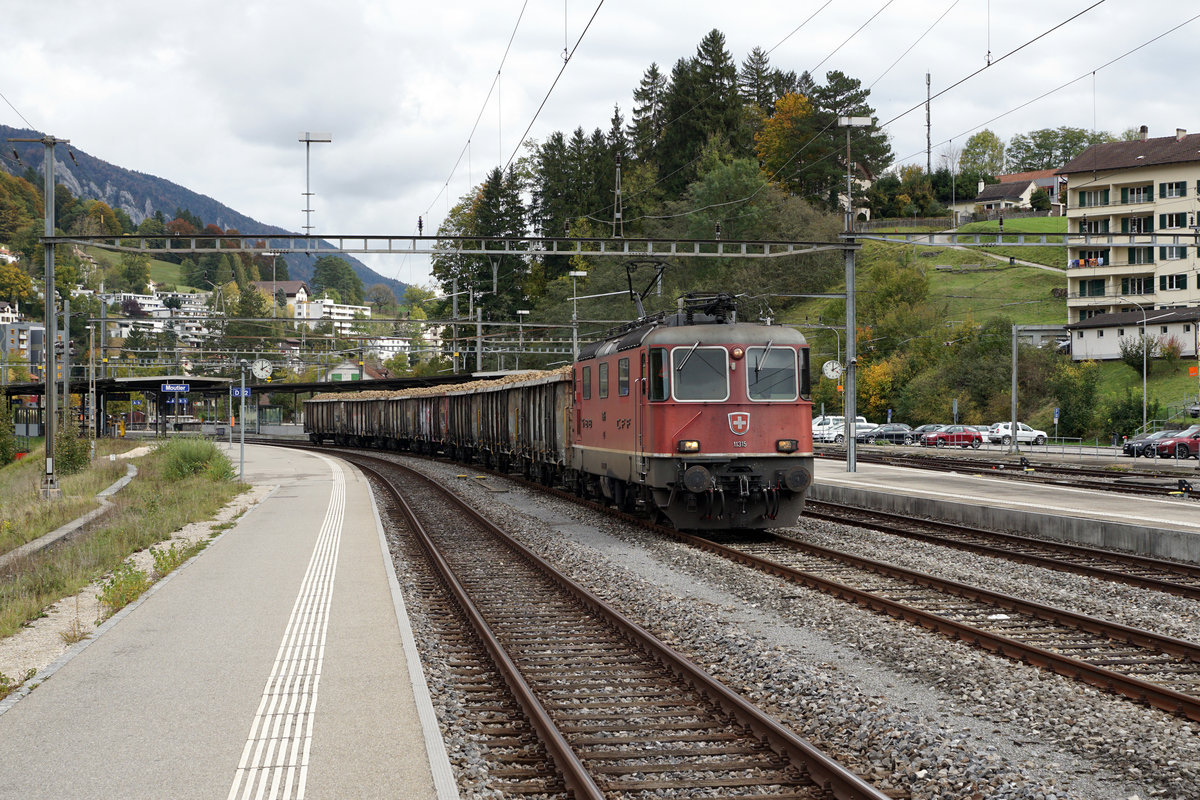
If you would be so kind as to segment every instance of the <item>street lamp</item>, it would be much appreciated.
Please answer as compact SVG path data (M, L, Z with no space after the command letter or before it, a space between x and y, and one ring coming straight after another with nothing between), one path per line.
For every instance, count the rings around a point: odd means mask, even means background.
M519 344L517 353L515 359L515 368L519 370L519 357L523 349L523 324L524 318L530 314L530 310L520 309L515 312L518 316L519 328Z
M577 299L576 279L589 275L586 271L569 271L568 274L572 279L572 298L573 304L572 321L573 343L573 359L578 359L579 351L578 337L577 308Z
M304 227L306 235L311 235L311 198L312 194L309 187L309 171L311 142L332 142L332 133L301 132L298 141L306 143L306 183L304 196L306 197L306 223Z
M1122 296L1117 300L1132 303L1138 307L1142 314L1142 336L1141 347L1143 355L1143 409L1142 432L1144 432L1147 424L1147 351L1146 310L1142 304Z

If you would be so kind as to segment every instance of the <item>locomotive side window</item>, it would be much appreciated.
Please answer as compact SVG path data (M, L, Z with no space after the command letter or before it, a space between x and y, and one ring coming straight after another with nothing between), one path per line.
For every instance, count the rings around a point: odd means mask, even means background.
M659 347L650 349L649 392L649 400L654 401L662 401L667 400L670 394L670 373L667 364L667 349Z
M748 395L752 401L795 401L798 395L796 351L788 347L771 347L768 343L767 347L748 347L746 361L747 367L746 372Z
M725 400L729 395L727 352L724 347L699 347L698 341L696 345L677 347L672 350L672 372L674 376L674 399L686 401Z
M598 395L600 399L606 399L609 393L608 388L609 364L606 362L599 364L598 371L598 376L599 390Z
M582 375L581 379L582 385L582 398L586 400L591 398L591 366L584 366L581 371Z
M629 395L630 387L630 362L628 358L623 358L618 360L618 395L623 397Z

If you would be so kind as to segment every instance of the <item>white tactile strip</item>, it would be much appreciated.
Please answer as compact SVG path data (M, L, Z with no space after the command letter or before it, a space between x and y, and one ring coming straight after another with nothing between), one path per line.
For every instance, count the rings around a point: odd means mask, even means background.
M228 796L229 800L261 800L265 798L304 798L320 676L345 510L345 476L340 464L318 455L333 471L333 486L328 508L311 558L257 711Z

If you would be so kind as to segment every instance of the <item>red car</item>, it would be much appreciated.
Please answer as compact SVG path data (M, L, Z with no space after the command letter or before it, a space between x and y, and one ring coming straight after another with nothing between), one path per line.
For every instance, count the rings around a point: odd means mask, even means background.
M1200 457L1200 425L1193 425L1173 436L1161 438L1154 445L1159 458L1174 457L1181 460L1191 457Z
M983 435L973 427L964 425L946 425L939 429L927 434L924 439L924 446L943 447L954 445L965 448L969 447L978 448L983 444Z

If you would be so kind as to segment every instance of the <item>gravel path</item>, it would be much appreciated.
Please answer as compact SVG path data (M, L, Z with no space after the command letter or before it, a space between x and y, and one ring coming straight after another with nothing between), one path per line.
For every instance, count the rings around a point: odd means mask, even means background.
M870 777L879 787L906 790L915 798L1200 798L1200 735L1195 724L970 647L794 585L790 585L582 509L518 488L496 494L461 476L462 467L409 462L480 505L581 581L728 684L792 725L799 733ZM971 581L985 580L990 587L1196 640L1199 604L1192 601L891 538L866 530L804 520L794 535Z

